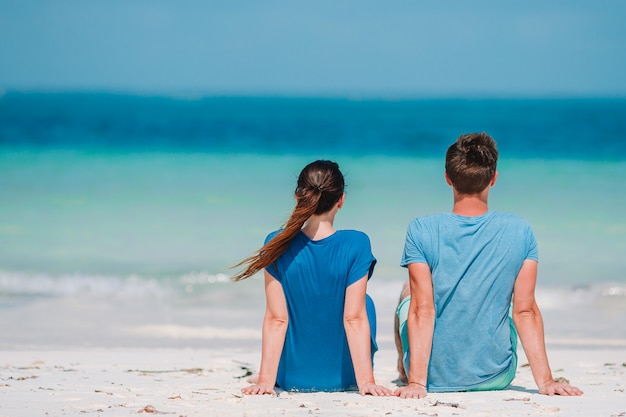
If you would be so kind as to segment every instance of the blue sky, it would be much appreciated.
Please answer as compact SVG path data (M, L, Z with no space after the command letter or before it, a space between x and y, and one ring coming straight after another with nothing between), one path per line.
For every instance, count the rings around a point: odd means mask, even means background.
M268 95L351 96L626 96L626 0L434 1L310 1L80 0L0 0L0 89L89 90L150 93Z

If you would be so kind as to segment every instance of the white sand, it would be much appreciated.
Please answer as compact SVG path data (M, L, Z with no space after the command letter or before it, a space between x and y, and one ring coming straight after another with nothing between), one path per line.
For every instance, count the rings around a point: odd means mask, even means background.
M431 394L425 399L404 400L399 398L361 397L357 392L331 393L280 393L278 397L243 397L239 390L247 384L245 374L259 370L262 305L243 309L229 301L217 306L188 303L168 304L167 299L148 302L93 299L76 297L34 299L3 309L0 319L0 417L153 415L234 417L239 416L327 416L331 417L386 416L583 416L626 417L626 345L623 309L601 310L593 316L581 307L559 310L546 309L545 318L549 360L555 377L563 377L586 392L582 397L550 397L539 395L521 350L517 377L509 389L495 392ZM375 358L375 372L378 383L394 389L396 376L392 329L398 286L382 283L373 289L378 313L378 341L380 349ZM252 298L239 297L252 305Z
M0 415L8 417L35 416L114 416L144 414L159 414L179 416L480 416L530 416L541 415L626 417L626 348L620 346L609 349L558 348L549 350L554 377L565 377L586 392L582 397L549 397L538 394L528 367L522 355L517 376L510 388L504 391L469 393L430 393L426 399L403 400L398 398L364 397L355 392L333 393L300 393L280 392L278 397L267 396L253 397L241 395L240 388L247 384L245 373L258 370L259 352L257 348L203 350L199 349L145 349L7 350L0 351ZM376 355L376 377L379 383L394 389L396 374L394 369L395 352L387 345Z

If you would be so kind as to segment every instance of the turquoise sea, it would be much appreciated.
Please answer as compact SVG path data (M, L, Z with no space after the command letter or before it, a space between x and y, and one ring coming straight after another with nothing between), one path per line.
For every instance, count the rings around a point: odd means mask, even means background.
M235 284L229 281L230 267L259 247L267 233L281 226L292 209L296 176L306 163L320 158L337 160L347 179L347 200L335 223L338 228L363 229L370 237L378 264L370 289L378 307L382 343L390 342L392 309L407 273L399 265L406 227L415 216L451 210L451 192L443 178L444 151L462 132L487 131L499 142L499 178L490 198L491 209L516 212L531 221L539 243L540 267L537 296L546 320L547 342L626 347L626 99L463 99L363 100L334 98L156 97L107 94L33 93L9 92L0 97L0 329L0 348L79 345L134 346L188 346L258 342L264 302L262 284L257 278Z

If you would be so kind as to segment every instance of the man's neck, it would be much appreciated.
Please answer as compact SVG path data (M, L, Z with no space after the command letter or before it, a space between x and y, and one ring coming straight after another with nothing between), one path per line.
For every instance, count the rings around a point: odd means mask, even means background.
M485 214L488 210L488 192L484 192L479 194L474 194L470 195L464 194L460 194L455 191L454 194L454 203L452 212L462 216L473 217Z

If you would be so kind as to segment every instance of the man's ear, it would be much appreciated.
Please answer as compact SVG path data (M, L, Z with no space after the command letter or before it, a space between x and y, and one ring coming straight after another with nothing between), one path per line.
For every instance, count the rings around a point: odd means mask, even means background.
M446 182L449 186L453 186L453 185L447 173L448 172L444 172L444 177L446 181Z
M495 171L494 175L491 181L490 186L494 186L498 177L498 171Z

